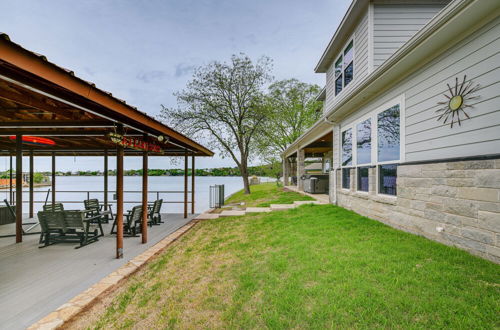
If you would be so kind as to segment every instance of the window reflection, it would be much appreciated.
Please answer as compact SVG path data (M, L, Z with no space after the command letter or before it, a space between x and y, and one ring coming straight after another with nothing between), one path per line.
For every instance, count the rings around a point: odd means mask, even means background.
M393 195L397 195L397 165L392 164L390 165L383 165L379 166L379 193Z
M350 170L349 168L345 168L343 169L342 170L342 188L346 189L350 189Z
M349 129L343 132L342 133L342 166L345 166L352 165L352 129Z
M377 130L378 136L378 161L380 162L385 161L400 160L400 105L396 105L378 114L378 126Z
M371 162L371 119L368 119L358 124L357 125L357 164L366 164Z
M358 183L357 188L359 191L363 191L368 192L369 190L369 168L367 167L359 167L357 171L358 173Z

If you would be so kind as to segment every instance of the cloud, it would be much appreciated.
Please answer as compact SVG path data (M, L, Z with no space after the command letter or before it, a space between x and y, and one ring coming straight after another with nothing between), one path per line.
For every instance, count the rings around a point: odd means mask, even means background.
M160 80L167 76L166 72L159 70L151 70L153 71L142 72L138 74L137 75L137 79L138 79L146 83L148 83L155 80Z
M175 77L181 77L185 75L189 74L194 70L195 66L186 64L187 63L180 63L175 66Z

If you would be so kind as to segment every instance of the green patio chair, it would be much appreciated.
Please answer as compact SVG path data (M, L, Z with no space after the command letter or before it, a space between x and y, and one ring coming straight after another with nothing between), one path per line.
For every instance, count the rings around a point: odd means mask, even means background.
M89 244L94 242L98 240L98 226L91 223L90 220L85 217L85 212L77 210L71 210L69 211L63 211L64 219L65 233L73 234L78 237L80 245L78 248Z
M155 225L159 225L164 222L161 219L161 213L160 213L163 201L163 199L158 199L153 203L149 205L148 206L148 222Z
M40 224L41 230L41 234L39 243L44 245L39 247L45 247L57 243L59 237L65 235L64 220L64 216L63 212L39 211L38 214L38 219Z
M114 216L111 208L111 204L107 204L108 208L108 210L104 210L104 204L100 203L98 199L87 199L89 200L84 200L84 205L86 210L91 211L91 216L93 217L97 216L101 216L101 222L104 223L108 223L110 219L113 220Z
M60 211L56 212L48 211L42 211L38 212L38 216L42 229L44 238L43 240L43 244L40 248L48 246L53 244L67 242L76 242L80 245L74 248L82 247L98 240L98 231L97 227L91 224L89 220L85 218L85 212L76 210L72 210L70 211Z
M141 224L142 220L142 205L135 206L124 215L123 226L123 230L124 236L129 236L136 237L138 233L140 233ZM111 234L116 234L115 227L116 229L116 216L111 229Z
M54 212L59 212L64 211L64 207L62 203L54 203L54 207L53 208L52 203L47 204L43 205L43 211Z

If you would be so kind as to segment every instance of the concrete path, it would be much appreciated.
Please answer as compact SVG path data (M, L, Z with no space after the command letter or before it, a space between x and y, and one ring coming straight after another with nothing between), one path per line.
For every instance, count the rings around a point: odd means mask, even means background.
M317 201L295 201L291 204L271 204L270 207L248 207L244 210L225 210L220 213L203 213L197 216L195 219L200 220L216 219L220 217L239 216L243 216L247 214L256 213L276 211L286 210L291 209L297 207L301 205L310 204L327 204L322 202L315 200Z
M75 243L58 244L41 249L38 248L38 235L23 236L24 242L16 245L14 237L0 238L0 329L23 329L45 316L123 265L190 221L194 215L185 219L179 214L166 214L161 216L165 223L148 229L149 243L141 244L141 237L124 237L124 259L115 259L115 236L107 234L97 242L79 249L74 249ZM105 225L105 233L109 233L111 225Z

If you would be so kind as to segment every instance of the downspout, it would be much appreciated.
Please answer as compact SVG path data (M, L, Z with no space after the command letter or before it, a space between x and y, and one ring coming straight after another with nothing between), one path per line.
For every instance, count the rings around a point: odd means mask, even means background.
M335 134L334 136L333 133L333 127L339 123L332 121L331 121L325 116L323 121L332 126L332 134L333 136L332 141L332 162L333 178L333 195L331 191L329 194L330 198L330 203L337 205L337 174L338 166L333 167L334 163L333 158L334 153L338 151L333 149L333 142L335 138Z

